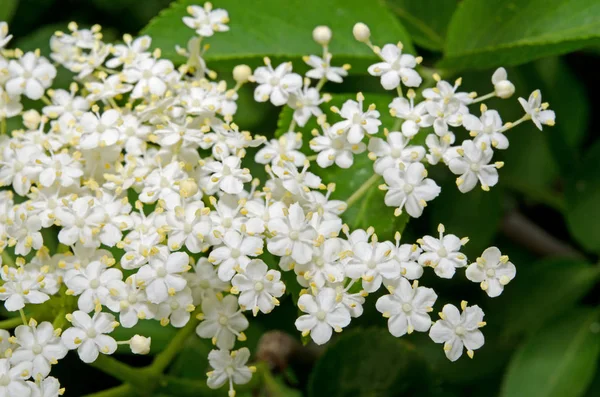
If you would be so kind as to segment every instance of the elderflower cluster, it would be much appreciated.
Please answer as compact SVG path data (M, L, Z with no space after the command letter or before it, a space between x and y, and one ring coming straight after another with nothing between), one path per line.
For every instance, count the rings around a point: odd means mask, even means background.
M367 295L384 287L389 293L376 300L375 306L387 319L392 336L428 331L433 341L442 344L449 360L459 359L465 347L469 356L483 345L483 311L477 306L445 304L436 323L430 317L438 295L418 282L428 267L439 277L450 280L460 268L491 297L497 297L516 274L515 266L493 246L471 264L461 250L469 239L447 234L440 224L438 237L426 236L414 243L402 243L398 232L393 241L381 241L373 228L351 230L342 220L349 203L336 198L334 182L319 178L319 167L351 167L355 156L368 151L376 181L384 177L385 204L416 218L441 189L427 174L427 166L443 163L458 176L457 185L465 193L479 183L484 190L496 184L501 162L491 162L495 150L508 149L507 130L526 120L552 126L555 117L537 91L521 102L526 114L516 122L503 124L498 112L481 105L481 117L470 114L469 106L492 97L509 98L515 90L502 67L492 77L494 91L484 96L459 91L460 79L453 85L434 75L435 87L422 89L422 102L414 103L423 80L417 69L422 59L403 52L402 44L372 45L367 25L356 24L353 35L382 59L367 70L388 90L396 90L388 109L399 121L393 126L382 126L379 112L362 93L332 111L336 119L329 121L321 106L333 97L321 92L326 83L341 83L351 66L336 66L328 47L333 32L321 25L312 34L324 53L303 58L311 68L303 77L294 72L291 61L274 66L269 59L254 71L244 64L232 70L236 85L230 88L205 66L203 39L229 29L227 11L191 5L182 21L198 35L177 51L188 58L179 68L151 47L152 37L124 35L122 44L103 43L100 26L84 29L71 22L68 31L52 35L50 60L38 53L4 49L11 38L6 23L0 23L0 186L0 245L3 255L0 296L8 312L19 312L24 321L11 335L3 330L0 339L0 391L9 397L63 394L57 380L49 375L52 366L73 349L86 364L116 351L118 344L128 344L135 354L148 354L151 340L140 335L118 342L110 334L117 326L132 328L141 320L154 320L178 328L197 321L196 334L213 342L207 384L214 389L226 384L232 397L235 384L247 383L256 369L248 364L251 352L244 347L234 350L245 339L250 317L272 312L294 282L302 287L296 329L321 345L362 314ZM272 140L240 130L234 121L238 88L249 82L255 83L255 100L292 108L293 118L288 132ZM57 300L66 311L42 323L27 319L23 309L47 316L53 309L34 311ZM58 65L75 74L69 89L52 88ZM314 118L320 126L311 139L297 130ZM473 139L459 143L452 129L464 127ZM40 111L22 108L23 98L40 101ZM22 128L7 131L7 119L22 118ZM252 173L264 166L268 180L259 181Z

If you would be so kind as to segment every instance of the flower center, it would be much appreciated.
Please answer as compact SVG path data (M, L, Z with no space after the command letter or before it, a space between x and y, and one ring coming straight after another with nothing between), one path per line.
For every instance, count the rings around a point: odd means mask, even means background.
M98 279L92 279L89 284L90 286L90 288L95 289L99 287L100 285L100 283Z
M316 318L320 321L324 321L326 317L326 312L322 310L321 310L316 313Z
M402 306L402 310L407 313L411 311L412 309L412 308L411 304L407 303L404 303Z
M222 221L222 225L227 228L231 227L232 225L232 219L230 218L224 218Z
M377 264L376 263L375 261L371 259L367 263L367 267L370 269L375 269Z
M231 257L237 259L240 255L241 254L239 250L237 249L232 249L231 252Z
M227 316L221 315L218 321L220 325L224 326L228 325L229 320Z
M186 223L184 226L184 231L187 235L188 234L192 232L192 227L191 225Z
M292 231L293 232L290 232L289 237L291 240L295 240L294 241L299 239L299 233L296 231Z
M131 304L133 304L137 303L137 298L134 293L130 294L129 294L128 298L128 302Z
M89 338L92 339L96 337L97 335L97 331L93 328L89 328L86 333Z
M278 77L274 76L270 78L269 83L270 85L274 86L278 86L280 82L280 79Z
M337 150L341 150L344 146L344 144L343 140L339 139L334 139L332 143L332 148Z
M495 275L495 270L493 269L488 269L486 272L487 276L490 277L494 277Z
M165 268L163 267L161 267L156 270L156 272L157 276L163 278L161 277L165 277L167 274L167 272Z
M85 220L82 218L77 218L75 222L75 226L79 228L83 228L85 225Z
M392 147L391 153L392 157L397 158L401 157L402 153L402 149L397 147L393 148Z
M152 70L145 70L142 75L143 78L146 79L151 79L149 78L153 77L153 75L151 71Z
M352 118L353 125L354 124L361 124L363 120L362 117L363 116L359 113L355 113Z
M254 288L256 292L260 292L263 291L264 287L263 283L259 281L255 283Z
M171 309L174 310L175 310L179 309L180 305L177 301L172 301L170 304Z
M443 246L437 250L437 253L439 257L446 257L448 254L446 249Z
M42 353L42 346L38 345L40 344L35 343L32 347L32 352L37 355Z
M410 194L412 193L414 189L413 185L406 183L403 187L403 189L406 194Z
M473 172L478 172L480 171L480 167L479 164L472 164L471 163L470 168Z
M464 335L466 331L464 327L460 326L457 326L455 329L455 333L460 336Z

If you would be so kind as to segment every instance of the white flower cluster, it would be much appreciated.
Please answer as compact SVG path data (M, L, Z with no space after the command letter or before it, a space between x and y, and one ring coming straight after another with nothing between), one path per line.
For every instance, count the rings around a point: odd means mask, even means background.
M234 68L235 87L218 80L202 60L201 39L228 30L227 11L191 6L183 22L198 33L181 52L189 60L179 68L150 49L152 38L124 36L122 45L104 43L99 25L85 30L71 22L68 33L59 31L51 38L52 61L77 75L68 90L50 88L58 70L40 53L2 49L11 38L6 24L0 22L0 117L4 131L0 139L0 185L10 189L0 191L0 249L10 248L17 257L15 261L4 251L0 297L8 311L21 311L27 305L40 305L57 295L73 306L64 333L47 322L30 321L1 336L0 387L4 396L55 396L62 393L57 380L49 376L50 366L75 349L83 362L94 362L99 354L114 354L118 343L129 344L134 353L147 354L150 340L140 336L119 343L109 335L117 325L131 329L141 319L152 319L181 328L194 316L200 321L195 333L216 345L210 356L209 387L228 385L248 383L255 367L248 367L249 349L232 350L250 324L246 316L271 313L286 290L281 272L293 272L303 291L297 303L303 314L296 321L297 329L320 345L362 314L366 296L384 286L390 292L375 302L394 336L429 331L434 342L443 343L448 359L457 360L465 346L469 355L483 345L483 311L478 307L444 305L439 320L432 325L429 315L438 295L431 289L417 285L427 266L441 278L450 278L469 263L460 249L469 240L445 233L440 224L439 238L425 236L415 244L401 244L399 232L393 241L379 241L374 229L350 230L340 218L348 204L330 197L335 189L310 170L312 157L302 152L303 135L295 131L316 116L322 129L309 143L319 167L351 167L354 155L368 150L376 172L385 179L385 203L416 218L441 189L427 175L425 164L445 163L458 176L457 185L464 193L480 182L484 189L497 184L499 163L490 163L494 150L509 147L504 131L525 120L551 125L555 117L536 90L523 106L527 114L521 120L503 125L497 112L483 107L481 118L469 114L468 106L490 96L508 97L515 91L502 68L493 75L494 92L484 97L458 92L460 79L454 86L438 78L436 87L423 90L424 101L415 105L413 89L403 96L401 86L418 87L423 80L415 69L422 59L402 52L402 45L372 46L367 26L358 23L353 34L369 45L382 60L368 69L388 89L397 89L398 96L390 101L390 110L400 123L381 137L380 113L360 95L331 110L341 118L330 126L320 106L332 97L320 92L326 82L341 83L350 66L334 67L328 47L332 34L324 25L314 30L314 40L323 46L323 55L304 58L311 69L304 78L293 72L291 62L273 67L269 59L253 72L245 64ZM293 108L293 120L288 133L271 140L240 130L233 120L239 88L248 81L256 82L255 99ZM492 297L498 296L515 275L515 267L493 246L467 267L466 275ZM246 167L264 163L269 179L261 184ZM474 138L456 146L452 127L465 127ZM41 111L23 110L22 97L44 102ZM24 129L6 131L6 118L22 116ZM410 143L423 130L433 127L424 146ZM50 251L52 226L58 229L59 250ZM258 148L253 160L245 156L253 148Z

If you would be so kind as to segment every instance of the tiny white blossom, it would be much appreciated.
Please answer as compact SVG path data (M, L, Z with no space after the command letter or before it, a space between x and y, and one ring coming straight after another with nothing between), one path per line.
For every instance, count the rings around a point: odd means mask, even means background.
M347 100L343 105L341 110L334 109L345 120L336 123L331 126L331 132L339 134L346 134L348 141L353 144L359 143L363 138L366 133L371 135L377 133L381 124L379 119L380 115L373 104L368 107L367 111L363 112L363 107L364 97L360 92L357 96L357 101Z
M312 150L319 153L316 160L318 165L323 168L327 168L334 163L341 168L347 168L351 167L354 161L354 154L359 154L365 151L366 145L362 142L353 144L348 141L346 134L339 134L334 132L331 128L324 126L322 135L315 136L309 143Z
M548 103L542 103L541 93L540 90L535 90L530 96L527 101L522 98L518 98L518 99L524 110L529 117L534 123L539 130L542 130L542 124L553 126L555 123L555 112L551 110L548 110Z
M409 54L402 54L402 48L393 44L386 44L378 54L383 61L370 66L367 71L374 76L381 76L381 83L384 89L389 90L397 88L401 82L408 87L417 87L421 84L422 79L414 69L418 63L418 59Z
M384 171L383 175L386 185L385 205L398 208L394 213L399 216L405 207L407 212L411 217L420 217L427 202L432 200L438 196L442 189L431 179L425 177L428 175L422 163L411 163L405 170L395 169L388 169Z
M444 343L444 351L448 359L455 362L462 355L463 347L466 347L469 357L473 357L474 351L483 346L484 342L484 337L479 328L485 325L483 321L484 313L477 305L468 307L467 302L463 301L461 305L463 312L461 313L454 305L448 304L444 306L440 315L441 319L436 322L431 328L429 334L432 340L436 343Z
M214 370L208 372L208 378L207 383L210 388L216 389L229 382L229 396L235 396L234 384L245 384L249 382L255 369L254 367L248 367L247 362L250 356L250 351L245 347L236 351L222 350L212 350L208 356L209 363Z
M87 313L94 311L101 311L102 304L115 312L119 312L119 302L114 295L119 289L124 289L125 287L121 270L114 268L107 268L106 264L99 261L90 262L84 269L73 269L68 271L65 276L65 283L69 289L68 294L79 296L78 301L78 308Z
M387 286L391 294L382 296L377 300L376 305L377 310L382 313L384 317L388 318L388 328L391 334L396 337L400 337L407 333L410 334L414 331L425 332L429 330L431 325L431 320L429 314L433 309L432 307L437 298L437 294L431 288L419 287L416 280L412 286L406 278L401 277L398 281Z
M114 353L117 348L117 343L112 337L106 334L111 333L118 324L112 314L101 312L97 313L92 317L81 311L76 311L67 316L73 325L62 333L62 341L67 348L71 350L77 349L78 354L81 360L86 363L91 363L95 361L100 353L109 355Z
M32 393L31 385L35 385L31 382L27 381L31 376L32 364L31 362L22 362L13 366L10 363L9 359L3 358L0 361L0 378L3 382L0 382L0 395L8 397L30 397Z
M218 272L219 278L223 281L228 281L238 272L242 271L250 261L250 257L254 257L262 254L263 242L261 238L250 236L244 236L238 232L231 230L226 232L223 238L223 245L216 248L211 252L208 261L218 266Z
M39 99L44 95L45 89L51 86L53 80L56 76L56 69L45 57L41 57L32 52L28 52L22 56L19 60L12 60L9 62L8 69L10 77L5 86L6 91L10 95L19 95L24 94L29 98L35 100Z
M242 341L247 339L242 331L248 328L249 324L247 319L243 315L238 307L238 300L234 295L229 295L220 300L214 297L206 299L202 302L202 313L203 321L196 327L196 333L203 338L212 338L212 343L221 349L229 349L233 348L236 338Z
M292 72L292 66L291 62L280 64L277 68L273 69L270 62L267 58L266 66L258 67L254 72L254 79L258 85L254 92L254 97L257 102L265 102L270 99L272 104L276 106L282 106L288 102L289 95L302 87L302 79L300 75Z
M337 83L341 83L344 77L348 75L348 73L345 67L335 67L331 65L332 54L328 52L324 58L312 55L303 58L306 64L313 68L306 73L306 76L313 79L321 79L325 78L329 81Z
M276 298L281 297L285 291L285 287L284 283L280 281L281 273L275 270L269 270L266 264L261 260L252 260L246 267L243 273L236 274L231 281L233 286L240 295L238 299L240 306L243 310L252 310L254 317L260 311L264 313L270 313L279 302Z
M364 242L359 242L352 246L353 257L347 263L345 267L346 275L352 279L362 278L362 285L366 292L374 292L379 289L384 279L394 279L399 277L401 269L398 263L394 261L390 261L391 245L387 242L378 242L374 241L370 243Z
M497 149L508 149L509 144L508 138L501 132L503 125L499 113L495 110L486 110L486 108L482 106L483 112L480 118L470 115L465 115L463 118L463 126L470 131L471 136L475 136L474 143L479 146L482 143Z
M203 7L195 5L191 5L186 8L187 12L192 16L184 16L183 21L187 26L195 30L198 35L204 37L210 37L216 32L224 32L229 30L229 27L226 25L229 21L228 11L221 9L217 9L213 10L211 3L206 2Z
M43 322L38 325L34 321L30 321L30 326L20 325L15 330L15 337L19 346L12 354L10 360L13 365L25 362L29 362L33 364L31 376L35 379L47 377L51 369L51 364L56 364L58 360L64 358L68 351L58 336L56 336L54 328L50 322Z
M276 139L273 139L265 143L261 149L255 154L255 161L261 164L278 164L283 160L292 162L295 166L299 167L303 165L307 157L301 152L299 150L302 146L302 133L288 132Z
M448 165L450 170L455 174L460 175L456 182L459 189L463 194L471 190L480 182L483 190L488 191L490 187L496 185L498 181L498 169L504 164L500 162L489 164L493 156L493 151L484 142L478 145L469 140L465 140L458 152L461 156L451 159Z
M462 246L468 242L468 239L460 239L456 236L451 234L444 235L445 229L441 224L438 226L439 238L437 239L431 236L425 236L418 241L423 251L419 257L419 265L432 267L438 277L451 279L455 273L455 269L466 266L467 262L466 256L460 252Z
M419 132L420 128L430 127L432 125L435 118L427 112L426 102L421 102L415 106L414 101L415 94L413 90L409 90L407 94L408 99L401 97L396 98L389 104L390 112L393 116L404 120L401 129L403 134L408 138L415 136Z
M271 219L268 223L268 228L273 237L269 238L267 242L267 247L268 251L275 255L282 256L290 256L295 261L300 264L306 263L311 259L312 247L317 236L317 232L306 219L304 212L298 203L294 203L290 207L285 216Z
M516 268L513 263L509 262L507 256L502 256L500 250L495 247L490 247L483 252L480 258L477 258L476 262L469 265L466 271L467 278L471 281L480 283L481 288L491 297L497 297L503 292L504 286L508 284L516 275Z
M9 28L7 23L3 21L1 22L0 23L0 49L4 48L12 38L13 36L9 34Z
M339 332L350 323L351 317L347 308L336 300L337 294L334 288L324 288L318 292L316 297L309 294L301 295L298 301L298 308L307 314L300 316L295 323L297 329L305 336L309 334L314 342L319 345L326 343L331 337L333 330Z
M375 172L381 175L389 168L393 168L402 169L411 163L421 161L425 155L425 147L414 145L409 145L409 140L401 132L389 132L385 130L387 139L385 141L380 138L372 138L369 142L368 150L370 151L370 158L375 159L374 168Z
M184 289L186 285L186 281L181 274L189 270L189 256L184 252L167 253L166 247L161 247L156 255L150 258L149 264L142 266L138 271L137 276L137 280L144 283L148 300L152 303L161 303L165 301L169 295L174 295L175 293Z

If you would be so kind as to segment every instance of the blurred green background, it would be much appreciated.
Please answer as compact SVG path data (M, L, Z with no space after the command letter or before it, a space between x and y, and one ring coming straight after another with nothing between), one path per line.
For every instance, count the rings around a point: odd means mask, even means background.
M282 60L289 55L298 71L304 71L299 56L321 51L311 40L312 26L328 23L334 30L332 49L335 63L352 62L352 74L343 85L325 85L325 91L335 93L364 92L368 103L370 95L386 95L375 78L366 75L366 66L374 60L372 54L353 43L350 27L360 19L370 25L376 45L402 40L406 48L423 56L425 67L437 69L449 82L462 75L464 91L491 92L490 76L497 66L505 66L517 90L513 99L485 101L489 108L499 110L504 122L518 119L523 113L516 99L539 88L556 114L556 126L540 132L530 122L509 131L510 148L501 154L506 166L500 170L500 183L488 193L477 189L463 196L454 185L455 177L440 166L430 172L442 186L442 195L428 206L424 216L408 224L402 240L408 243L425 234L435 233L437 223L444 223L449 232L472 238L465 252L473 260L489 245L497 245L517 267L517 277L499 298L490 299L460 272L450 283L435 279L428 271L420 284L435 288L440 295L437 305L464 299L481 306L486 313L486 344L470 361L465 355L456 363L447 362L440 347L423 335L412 335L398 341L385 332L386 323L374 308L375 297L368 298L364 313L315 362L295 358L273 384L253 395L370 396L422 395L449 396L600 396L600 309L598 295L600 275L600 153L598 103L600 36L600 3L596 0L396 0L367 2L356 0L215 0L213 5L229 10L231 31L211 38L207 62L223 78L228 78L233 65L244 62L256 67L264 54ZM14 38L11 47L49 51L47 42L51 34L73 20L82 25L102 24L105 41L118 40L123 33L138 33L169 4L170 0L0 0L0 20L8 21ZM52 370L73 397L117 386L119 382L82 363L72 353ZM186 5L194 2L185 1L163 14L146 31L167 57L180 61L174 54L174 44L184 45L193 32L179 22ZM252 102L252 87L242 88L235 122L253 132L273 137L277 126L279 108ZM293 323L297 314L289 296L272 315L259 317L248 331L248 345L254 352L260 336L268 330L280 329L299 339ZM185 378L205 379L207 343L194 338L169 370L171 374ZM118 335L151 334L155 351L161 349L175 332L150 322ZM151 358L123 355L118 358L133 365L145 365ZM387 226L389 217L366 216L365 223ZM373 202L374 211L386 210L381 201ZM168 389L163 395L181 395ZM354 171L336 176L348 178Z

